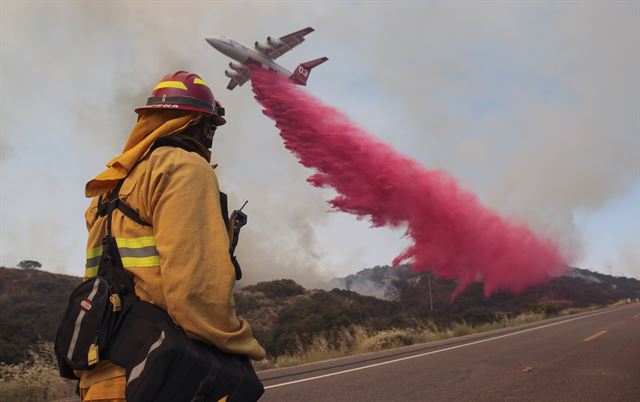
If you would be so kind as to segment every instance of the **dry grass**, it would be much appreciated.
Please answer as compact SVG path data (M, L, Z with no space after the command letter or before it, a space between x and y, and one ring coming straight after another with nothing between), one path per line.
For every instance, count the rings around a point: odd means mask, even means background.
M331 344L325 335L320 334L315 337L309 346L305 347L299 342L296 352L255 363L254 367L258 370L286 367L364 353L435 341L503 328L512 327L528 323L540 321L548 317L542 313L525 313L517 316L499 321L472 326L464 322L455 323L448 328L440 329L433 323L426 323L420 328L414 328L392 329L373 332L368 332L363 326L353 326L342 330L337 338L336 344ZM562 315L574 314L592 310L602 307L594 306L587 308L573 308L563 311Z
M75 396L75 383L59 376L52 343L41 342L28 352L29 357L26 362L8 365L0 362L0 400L10 402L27 401L34 402L58 400Z
M621 299L611 305L613 306L617 306L629 304L636 303L640 302L640 299L638 298L633 298L635 299L629 298L624 298L626 299Z

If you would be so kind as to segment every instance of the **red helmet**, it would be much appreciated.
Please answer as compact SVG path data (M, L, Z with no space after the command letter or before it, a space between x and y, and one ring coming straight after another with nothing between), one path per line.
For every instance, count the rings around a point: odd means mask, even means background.
M145 106L135 109L136 113L146 109L159 109L186 110L200 112L209 115L216 125L223 125L227 121L221 116L224 116L224 109L221 105L214 97L207 83L201 79L198 75L189 73L185 71L179 71L165 76L154 88Z

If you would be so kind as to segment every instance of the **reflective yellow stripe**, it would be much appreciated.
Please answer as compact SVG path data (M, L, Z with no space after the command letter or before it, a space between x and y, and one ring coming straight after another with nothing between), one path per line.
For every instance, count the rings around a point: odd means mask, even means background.
M206 82L199 78L195 78L193 82L194 84L198 84L207 86L207 87L209 86Z
M98 266L92 266L94 267L90 267L86 268L84 276L86 278L90 278L96 276L98 271Z
M167 88L175 88L180 89L187 90L187 88L183 82L177 81L162 81L157 84L153 90L154 91L158 89Z
M116 238L117 246L120 248L140 248L154 246L156 245L156 239L152 236L148 236L144 237L134 238L129 239L125 238Z
M151 256L149 257L123 257L121 258L124 268L139 267L154 267L160 265L160 256Z
M85 267L85 271L84 278L90 278L96 276L103 249L103 246L98 247L87 250L87 257Z
M100 246L95 248L87 250L87 259L91 259L91 258L99 256L102 254L103 248L104 247Z
M160 259L157 251L155 247L156 243L156 239L152 236L145 236L136 238L116 238L116 242L120 252L122 263L125 268L136 267L154 267L160 265ZM87 260L86 264L85 277L89 278L97 275L98 267L103 250L103 246L98 247L87 250Z

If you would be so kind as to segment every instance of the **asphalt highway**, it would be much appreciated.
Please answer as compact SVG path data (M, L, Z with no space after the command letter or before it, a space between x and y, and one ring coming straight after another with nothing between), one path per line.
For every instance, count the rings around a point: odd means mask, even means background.
M640 304L636 303L572 316L561 317L532 324L397 349L287 368L262 371L259 375L265 385L266 391L261 401L295 402L336 401L454 401L495 402L499 401L618 402L640 402Z

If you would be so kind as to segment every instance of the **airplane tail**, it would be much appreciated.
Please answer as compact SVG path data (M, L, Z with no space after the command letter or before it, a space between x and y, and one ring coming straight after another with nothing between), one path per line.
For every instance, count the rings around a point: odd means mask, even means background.
M307 80L309 76L311 69L327 61L328 59L327 57L323 57L317 59L300 64L295 70L293 74L289 78L297 84L300 85L306 85Z

